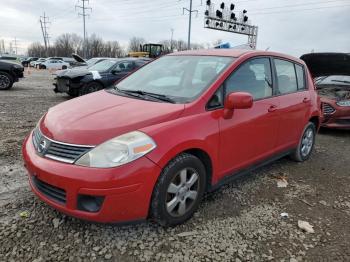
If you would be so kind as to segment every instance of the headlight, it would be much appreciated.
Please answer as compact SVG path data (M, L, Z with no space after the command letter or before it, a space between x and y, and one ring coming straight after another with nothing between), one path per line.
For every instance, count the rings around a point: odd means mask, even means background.
M156 146L155 142L150 137L143 133L138 131L135 131L122 135L107 141L101 144L90 151L77 160L75 163L77 165L100 168L106 168L119 166L128 163L137 159L143 156L153 150Z
M345 106L343 107L347 106L350 106L350 100L345 100L343 101L338 101L336 104L339 106Z

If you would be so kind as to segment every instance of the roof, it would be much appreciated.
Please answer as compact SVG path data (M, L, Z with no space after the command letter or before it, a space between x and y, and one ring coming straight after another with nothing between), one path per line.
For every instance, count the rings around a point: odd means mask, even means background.
M280 53L274 52L257 50L241 49L204 49L200 50L192 50L176 52L168 55L195 55L212 56L216 56L237 57L235 58L240 57L244 55L261 56L275 56L284 58L296 61L303 64L304 62L301 60L295 57Z
M223 56L234 57L238 57L244 54L252 52L258 52L254 50L238 49L202 49L200 50L193 50L181 51L170 54L171 55L197 55L216 56Z

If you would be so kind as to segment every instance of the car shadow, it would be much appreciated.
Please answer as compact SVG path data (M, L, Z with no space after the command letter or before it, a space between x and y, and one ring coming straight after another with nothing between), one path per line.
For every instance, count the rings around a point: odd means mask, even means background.
M323 135L328 135L338 137L350 137L350 130L340 129L334 129L322 127L321 129L320 127L319 133Z

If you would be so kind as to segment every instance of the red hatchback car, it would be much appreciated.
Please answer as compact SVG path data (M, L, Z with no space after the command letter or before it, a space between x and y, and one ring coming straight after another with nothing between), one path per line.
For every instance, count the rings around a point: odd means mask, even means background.
M181 52L164 56L148 64L108 89L62 103L52 108L42 117L37 126L25 140L23 147L24 162L29 174L30 186L37 196L50 205L66 214L89 220L103 222L119 222L145 219L149 217L166 226L182 223L191 217L197 208L204 193L213 190L240 174L289 154L297 161L303 161L309 158L313 148L316 134L320 121L320 103L311 76L303 61L286 55L270 52L239 50L204 50Z

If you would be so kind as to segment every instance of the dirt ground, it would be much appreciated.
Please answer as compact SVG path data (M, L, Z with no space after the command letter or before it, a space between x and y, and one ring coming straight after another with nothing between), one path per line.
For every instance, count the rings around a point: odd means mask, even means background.
M23 167L20 150L23 139L34 126L42 114L50 107L67 100L68 96L54 93L52 83L53 76L44 71L34 71L24 79L14 85L13 89L0 92L0 261L197 261L350 261L350 131L321 130L318 136L315 150L310 160L304 163L296 163L288 159L284 158L206 196L194 218L183 225L174 228L164 229L150 222L124 226L119 225L93 224L62 215L37 199L29 189L26 172ZM298 220L308 221L314 228L315 233L307 233L298 228ZM277 187L277 177L285 176L289 184L284 188ZM280 217L282 212L288 213L288 218Z

